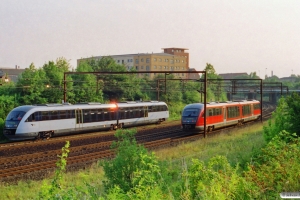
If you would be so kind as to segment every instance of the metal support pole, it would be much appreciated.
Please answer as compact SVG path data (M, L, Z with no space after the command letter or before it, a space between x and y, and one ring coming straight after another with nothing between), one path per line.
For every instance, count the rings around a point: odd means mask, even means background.
M64 73L64 92L63 90L64 96L64 103L66 103L66 73Z
M262 122L263 117L262 107L263 99L263 92L262 87L263 83L262 85L262 79L260 80L260 84L261 98L261 102L260 106L261 114L261 124L263 121Z
M206 96L207 92L207 73L205 70L204 75L204 136L206 139L206 111L207 105L206 107L207 99L207 94Z
M165 97L167 101L167 92L166 81L166 77L167 73L165 73Z
M160 80L158 78L157 81L157 88L156 86L157 92L157 101L159 101L159 89L160 91L159 84Z

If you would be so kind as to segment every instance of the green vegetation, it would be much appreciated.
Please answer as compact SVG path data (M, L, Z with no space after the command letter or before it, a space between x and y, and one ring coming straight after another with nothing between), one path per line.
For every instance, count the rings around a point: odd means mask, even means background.
M20 182L16 185L10 185L2 184L0 188L0 199L7 199L279 199L279 192L300 191L300 140L299 136L300 124L298 115L300 111L300 97L297 93L280 100L278 107L271 120L264 126L248 127L233 133L223 133L217 136L157 151L156 154L149 152L141 145L137 144L134 138L135 131L129 130L119 130L116 134L118 141L111 146L116 152L116 157L111 160L102 161L87 170L76 173L65 173L69 144L62 148L62 153L57 164L57 169L52 180ZM70 70L69 62L60 57L56 62L49 62L42 67L38 69L32 64L21 76L17 84L10 83L0 87L0 123L1 133L4 124L3 120L11 109L19 105L51 102L59 103L63 95L62 86L63 73ZM133 100L140 99L147 100L156 98L156 80L164 78L164 75L158 75L153 82L146 77L141 78L130 75L95 76L87 74L67 76L67 97L69 102L88 101L96 101L107 102L117 100ZM170 82L158 86L162 89L160 99L167 102L169 106L171 119L178 119L185 104L197 102L201 97L197 91L201 86L200 82ZM110 58L104 58L100 60L90 60L80 64L76 71L116 71L121 72L126 69ZM221 86L215 85L208 88L208 98L214 100L225 100L224 91L214 93ZM219 79L212 65L207 63L208 78ZM175 78L171 73L168 78ZM250 74L254 79L256 74Z

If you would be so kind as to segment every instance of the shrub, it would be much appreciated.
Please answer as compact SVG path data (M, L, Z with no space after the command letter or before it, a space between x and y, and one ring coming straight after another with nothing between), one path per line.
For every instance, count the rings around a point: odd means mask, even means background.
M284 192L299 191L300 187L300 156L299 158L300 150L300 138L296 137L296 134L291 134L285 131L282 131L272 139L266 147L262 149L262 153L255 159L253 164L249 165L249 171L245 174L248 180L255 183L260 189L262 197L273 198L279 198L279 193Z
M256 186L252 182L248 182L238 173L239 167L232 168L224 156L216 156L209 160L207 165L197 159L193 159L191 167L187 171L183 173L183 178L186 180L182 188L182 193L181 198L186 199L253 199L258 195L258 191Z
M118 138L118 141L113 143L112 146L116 152L116 157L110 161L106 161L102 163L107 179L104 183L107 192L109 197L116 196L122 196L124 195L128 197L137 199L142 198L147 198L155 194L152 192L155 191L156 197L161 194L159 189L158 184L160 180L160 170L156 156L152 153L148 153L146 149L142 146L137 144L134 135L136 131L128 130L118 130L115 136Z

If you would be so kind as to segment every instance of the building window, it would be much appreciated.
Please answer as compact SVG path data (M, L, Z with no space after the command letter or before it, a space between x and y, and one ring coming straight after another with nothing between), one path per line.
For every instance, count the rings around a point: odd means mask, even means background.
M119 63L120 61L121 60L116 61Z
M137 65L139 62L139 60L137 58L135 62Z
M157 69L157 66L154 66L154 69Z
M144 69L142 65L141 68L142 69Z
M148 66L146 66L146 70L149 71L150 71L150 67Z
M171 67L172 71L174 68L172 65Z
M168 69L168 66L166 66L166 69Z
M184 67L182 67L182 70L184 70Z
M184 63L184 60L182 60L182 63Z
M164 69L166 69L166 66L164 66Z
M137 65L136 68L137 71L139 69Z
M148 57L146 60L146 63L150 63L150 59Z
M157 61L156 57L155 59L154 57L153 61Z
M173 58L172 60L171 58L170 63L173 64L174 62Z
M159 59L160 63L162 60L160 57Z
M144 59L142 57L141 62L144 62Z
M184 76L184 73L182 73L182 76Z
M159 69L162 69L162 66L159 66Z

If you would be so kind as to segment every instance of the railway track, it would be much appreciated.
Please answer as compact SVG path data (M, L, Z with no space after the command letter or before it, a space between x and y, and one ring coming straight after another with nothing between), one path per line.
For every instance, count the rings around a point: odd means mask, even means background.
M68 169L75 169L82 168L100 159L114 157L114 151L110 149L110 145L115 139L114 132L102 134L96 133L79 135L68 137L54 138L50 140L42 141L30 141L10 144L2 144L0 147L0 180L7 182L14 182L21 179L39 179L44 178L53 172L56 166L57 156L61 154L61 149L65 144L66 140L70 141L69 156L67 159ZM138 132L136 135L136 139L138 143L143 144L146 148L151 149L160 148L166 146L173 146L184 141L190 141L199 139L204 137L203 133L198 134L188 135L180 129L180 121L176 121L165 125L154 126L150 129L143 127L138 128ZM263 120L269 118L276 107L266 103L263 107ZM225 130L216 130L208 135L209 137ZM230 127L231 129L237 127Z

